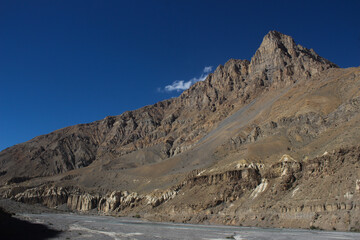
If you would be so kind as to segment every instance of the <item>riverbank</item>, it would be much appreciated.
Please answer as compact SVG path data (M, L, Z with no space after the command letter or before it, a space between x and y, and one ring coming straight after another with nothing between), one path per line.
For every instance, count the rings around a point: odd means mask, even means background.
M30 222L43 224L61 232L55 239L96 239L100 240L111 239L118 240L122 239L145 240L153 240L186 239L190 240L195 239L214 240L239 239L268 239L307 240L356 239L360 239L360 233L310 230L296 229L283 229L227 226L171 223L161 223L145 221L140 219L119 217L86 215L80 215L69 213L45 213L41 214L19 214L18 217Z
M49 231L48 239L115 239L148 239L207 239L211 240L218 239L257 239L261 238L272 239L302 239L306 240L317 239L360 239L360 233L295 229L262 228L213 225L189 224L158 222L152 222L145 220L136 218L124 217L100 216L94 212L83 214L78 214L71 212L64 206L60 206L56 209L51 209L38 204L32 205L17 202L7 199L0 199L0 206L14 214L15 219L22 223L11 228L13 232L19 232L16 226L20 226L23 230L25 225L20 225L26 223L27 232L34 228L34 233L38 230ZM41 235L36 239L45 239ZM19 238L12 239L21 239L22 234Z

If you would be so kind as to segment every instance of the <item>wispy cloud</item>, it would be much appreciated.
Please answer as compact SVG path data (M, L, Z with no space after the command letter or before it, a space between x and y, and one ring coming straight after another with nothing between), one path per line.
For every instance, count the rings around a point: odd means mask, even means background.
M186 82L185 82L182 80L178 81L175 81L170 85L165 86L165 90L168 91L179 91L187 89L191 86L192 82L191 80Z
M204 67L204 68L203 72L206 73L207 73L211 72L213 67L211 66L208 66Z
M165 86L164 90L168 92L175 91L179 92L187 89L193 84L200 81L204 81L208 75L212 70L212 66L205 66L202 73L200 76L201 77L195 77L187 81L181 80L174 81L171 85L169 85Z

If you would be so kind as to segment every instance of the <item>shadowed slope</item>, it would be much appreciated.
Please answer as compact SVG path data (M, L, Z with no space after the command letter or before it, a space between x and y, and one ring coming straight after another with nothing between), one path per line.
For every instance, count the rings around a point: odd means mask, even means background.
M22 220L12 217L10 213L5 212L1 207L0 210L0 225L1 239L10 239L17 240L17 239L21 240L26 239L37 239L39 240L52 238L58 236L61 232L56 230L50 229L46 226L41 224L35 224Z

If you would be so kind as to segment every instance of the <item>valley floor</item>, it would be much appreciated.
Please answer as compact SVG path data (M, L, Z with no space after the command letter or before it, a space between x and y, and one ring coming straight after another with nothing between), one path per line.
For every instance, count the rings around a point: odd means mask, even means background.
M107 216L102 216L80 215L69 213L52 213L32 214L20 213L16 217L34 223L39 223L62 233L50 239L112 239L116 240L129 239L148 239L207 239L211 240L230 239L301 239L307 240L316 239L360 239L360 233L344 232L319 231L315 230L280 229L243 227L236 227L213 225L180 224L174 223L156 223L134 218L119 218Z

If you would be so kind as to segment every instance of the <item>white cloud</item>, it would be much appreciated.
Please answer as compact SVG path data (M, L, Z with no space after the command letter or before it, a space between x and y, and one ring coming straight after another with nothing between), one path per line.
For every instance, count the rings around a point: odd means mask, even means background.
M197 78L195 77L190 80L193 84L194 83L201 81L204 81L208 75L209 74L202 74L201 76Z
M178 92L183 91L187 89L193 84L200 81L204 81L208 75L212 70L212 66L206 66L205 68L204 66L203 72L200 77L195 77L189 80L190 81L179 80L175 81L170 85L165 86L165 91L169 92L173 91L177 91ZM158 90L159 92L159 89Z
M206 68L205 66L203 71L204 73L208 73L212 71L212 66L206 66Z
M185 82L182 80L178 81L175 81L170 85L165 86L165 91L182 91L187 89L192 85L192 81L191 80L186 82Z

